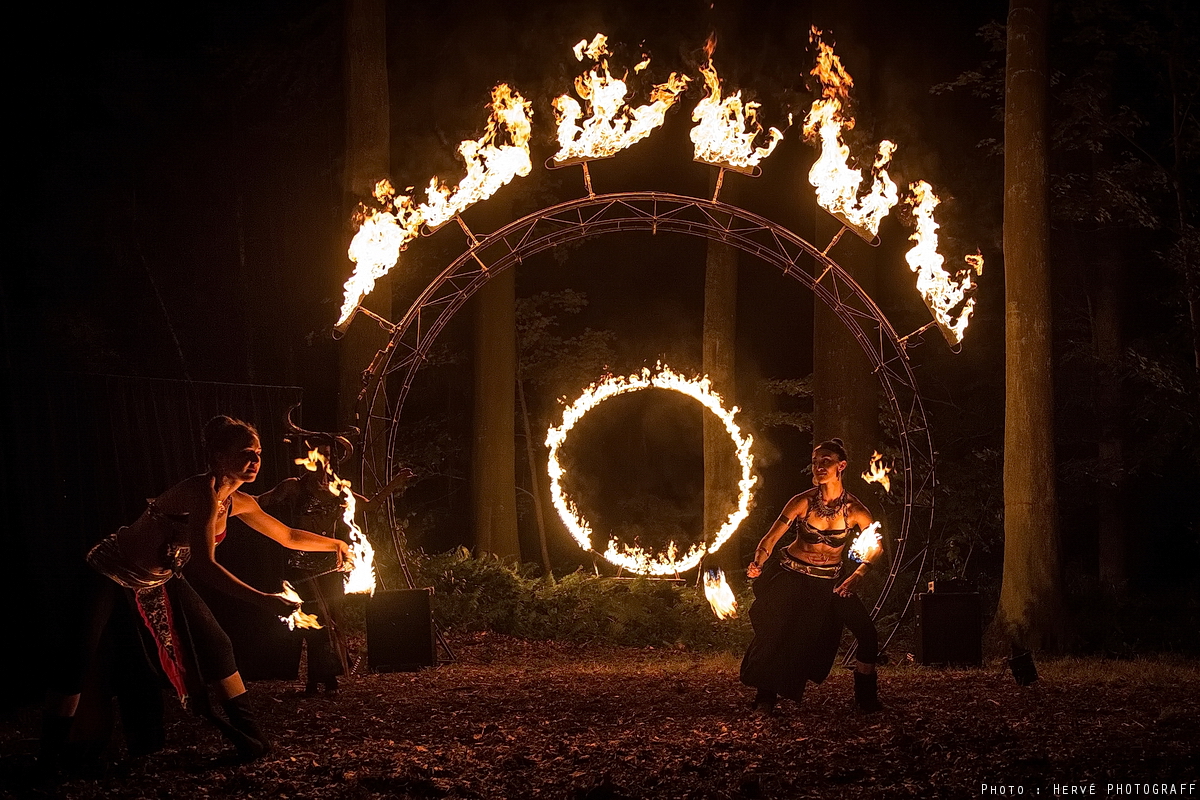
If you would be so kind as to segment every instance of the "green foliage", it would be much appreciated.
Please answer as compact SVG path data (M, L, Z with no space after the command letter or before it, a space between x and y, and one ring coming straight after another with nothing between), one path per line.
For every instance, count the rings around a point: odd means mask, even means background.
M738 597L743 614L734 620L717 620L699 587L641 577L626 579L603 577L577 570L562 577L535 577L534 565L517 565L489 555L474 558L464 547L449 552L422 558L416 566L420 583L434 587L434 612L439 623L453 630L487 630L525 638L632 646L676 647L681 649L742 651L752 635L744 611L749 605L749 597Z

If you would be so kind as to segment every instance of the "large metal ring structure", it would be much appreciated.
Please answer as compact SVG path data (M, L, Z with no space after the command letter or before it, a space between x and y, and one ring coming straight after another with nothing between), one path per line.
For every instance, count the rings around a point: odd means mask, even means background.
M371 314L392 336L364 373L364 389L360 397L360 421L363 426L363 476L382 486L402 466L392 462L404 400L433 342L465 302L492 277L538 253L561 244L603 234L636 231L664 232L697 236L729 244L781 270L783 274L805 285L838 316L866 353L896 418L903 475L903 517L891 554L891 568L871 615L877 617L906 562L914 527L924 532L910 560L923 559L933 512L934 449L914 374L905 350L905 337L900 337L878 306L829 254L847 228L843 228L823 250L768 219L724 202L666 193L644 191L593 195L544 208L510 223L492 233L477 238L459 218L469 246L429 284L395 325ZM912 600L922 570L917 568L904 607ZM924 524L914 525L918 513Z

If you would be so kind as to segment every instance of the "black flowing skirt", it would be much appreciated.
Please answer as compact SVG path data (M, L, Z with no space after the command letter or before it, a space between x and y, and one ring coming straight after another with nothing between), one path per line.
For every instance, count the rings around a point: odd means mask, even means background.
M791 571L780 566L777 558L771 558L753 585L755 599L748 612L755 635L741 663L740 678L744 684L775 693L799 701L807 680L820 684L830 673L840 640L842 622L834 612L834 588L839 580L811 576Z

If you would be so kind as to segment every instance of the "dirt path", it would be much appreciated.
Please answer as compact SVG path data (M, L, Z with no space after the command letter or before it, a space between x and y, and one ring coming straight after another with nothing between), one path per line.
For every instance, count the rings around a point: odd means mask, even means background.
M882 668L883 712L863 716L851 706L851 675L839 669L799 705L784 702L773 719L748 716L748 691L738 683L736 658L665 651L586 648L479 634L454 641L458 662L422 672L368 675L347 680L338 696L303 697L291 683L256 683L255 699L277 743L273 756L250 765L214 768L210 762L225 746L209 728L175 710L170 716L167 749L138 763L120 765L105 775L56 783L32 781L29 764L38 727L34 708L4 722L0 747L3 786L15 796L77 798L210 797L367 798L377 797L566 798L884 797L959 798L1012 795L1054 797L1054 785L1095 786L1096 796L1105 796L1108 784L1192 784L1191 792L1166 796L1200 796L1200 666L1193 662L1065 661L1040 665L1042 679L1029 688L1018 687L1001 665L965 671L903 666Z

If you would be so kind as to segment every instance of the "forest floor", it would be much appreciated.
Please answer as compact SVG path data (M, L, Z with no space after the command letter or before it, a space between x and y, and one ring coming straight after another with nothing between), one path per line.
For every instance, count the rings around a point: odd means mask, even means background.
M785 700L770 718L749 714L750 691L738 683L738 660L732 655L568 645L477 633L450 639L457 661L420 672L369 674L347 678L336 695L305 696L291 682L257 682L251 690L276 749L260 761L238 766L217 765L225 746L214 729L174 707L169 709L166 750L137 760L118 761L92 775L38 777L34 767L39 710L31 706L0 721L0 793L11 797L96 798L557 798L857 798L1117 795L1200 796L1200 662L1165 657L1125 661L1069 659L1038 662L1040 679L1029 687L1018 686L1002 662L980 668L934 668L907 663L880 668L883 711L867 715L853 709L851 673L839 668L798 705Z

